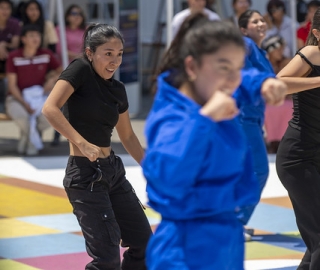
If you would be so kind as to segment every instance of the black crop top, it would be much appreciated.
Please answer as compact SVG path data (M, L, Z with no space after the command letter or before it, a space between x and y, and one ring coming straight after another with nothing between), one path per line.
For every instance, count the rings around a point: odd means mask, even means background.
M309 136L316 136L318 141L320 138L320 87L292 94L293 102L293 116L289 123L291 127L301 130L301 129L308 130ZM299 50L298 54L311 66L312 70L306 77L313 77L320 76L320 66L313 65Z
M69 82L74 88L74 92L69 98L63 108L63 113L70 123L75 129L81 135L88 141L100 147L106 147L110 146L112 132L119 119L119 114L124 113L128 108L128 102L125 87L122 83L114 79L105 80L96 73L89 62L82 57L73 61L60 75L59 80L64 80Z

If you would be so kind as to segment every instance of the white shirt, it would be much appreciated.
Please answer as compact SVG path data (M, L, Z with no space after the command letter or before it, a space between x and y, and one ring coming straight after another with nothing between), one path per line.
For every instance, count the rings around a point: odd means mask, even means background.
M187 8L189 9L182 10L182 11L177 13L173 18L171 25L172 29L172 39L174 38L178 31L180 27L183 22L191 13L191 9ZM206 8L204 8L203 13L212 21L218 20L219 21L221 20L218 14Z

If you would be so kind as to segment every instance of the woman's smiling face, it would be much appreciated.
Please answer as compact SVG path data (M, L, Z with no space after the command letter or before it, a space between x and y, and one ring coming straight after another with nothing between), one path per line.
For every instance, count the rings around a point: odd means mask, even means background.
M95 52L91 52L88 47L86 50L88 58L97 74L106 80L111 78L115 72L122 62L123 49L123 45L122 41L118 38L110 38L107 42L97 47Z
M242 33L247 36L254 40L256 44L260 45L265 36L267 28L267 26L263 16L256 12L254 12L248 21L247 28L241 28Z

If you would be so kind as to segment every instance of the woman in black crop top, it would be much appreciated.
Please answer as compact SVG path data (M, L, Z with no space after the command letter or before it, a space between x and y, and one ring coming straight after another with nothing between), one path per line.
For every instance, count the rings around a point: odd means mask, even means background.
M294 110L293 115L286 132L280 143L276 160L276 167L278 175L282 183L287 190L293 206L297 223L301 236L307 247L307 249L298 269L320 270L320 42L320 11L319 7L314 16L313 23L307 42L307 46L302 49L297 54L279 73L278 77L288 84L289 94L292 94Z
M112 77L121 63L123 51L123 38L116 28L103 24L93 24L87 28L84 37L83 58L74 60L61 75L46 102L43 108L43 113L54 128L69 140L70 148L70 154L63 183L74 213L77 217L85 239L87 252L93 259L84 269L108 269L139 270L145 269L145 249L151 233L150 226L137 197L130 183L126 180L124 166L120 158L113 153L110 146L111 134L115 126L122 143L126 149L139 164L142 160L144 152L131 126L128 111L128 103L124 85ZM119 249L120 239L122 247L128 247L123 256L122 266ZM59 111L63 104L63 112Z

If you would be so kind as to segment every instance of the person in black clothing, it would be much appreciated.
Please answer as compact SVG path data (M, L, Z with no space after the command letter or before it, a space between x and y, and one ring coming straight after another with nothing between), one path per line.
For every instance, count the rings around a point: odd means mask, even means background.
M297 0L296 5L296 10L297 22L301 23L305 21L308 10L308 4L303 0Z
M314 16L312 25L307 42L307 46L297 52L296 56L278 73L278 77L288 85L288 93L292 94L294 112L284 136L281 141L278 150L276 158L276 167L278 175L282 183L287 190L295 213L297 225L302 238L306 245L307 249L298 269L301 270L316 270L320 269L320 171L320 82L319 78L320 74L320 56L319 52L320 44L320 8L318 8Z
M144 152L131 126L128 110L128 102L125 87L122 83L113 78L114 73L121 64L124 44L123 37L115 27L104 24L91 24L84 33L83 57L73 61L62 73L43 107L43 113L54 128L69 140L70 148L70 154L63 183L74 213L77 217L86 241L87 252L94 259L86 266L86 270L101 269L111 269L136 270L145 269L145 249L152 232L141 203L137 197L131 185L125 177L125 169L120 157L115 155L110 145L112 131L115 126L125 148L138 163L143 159ZM121 267L119 247L120 239L122 247L129 247L125 252Z

